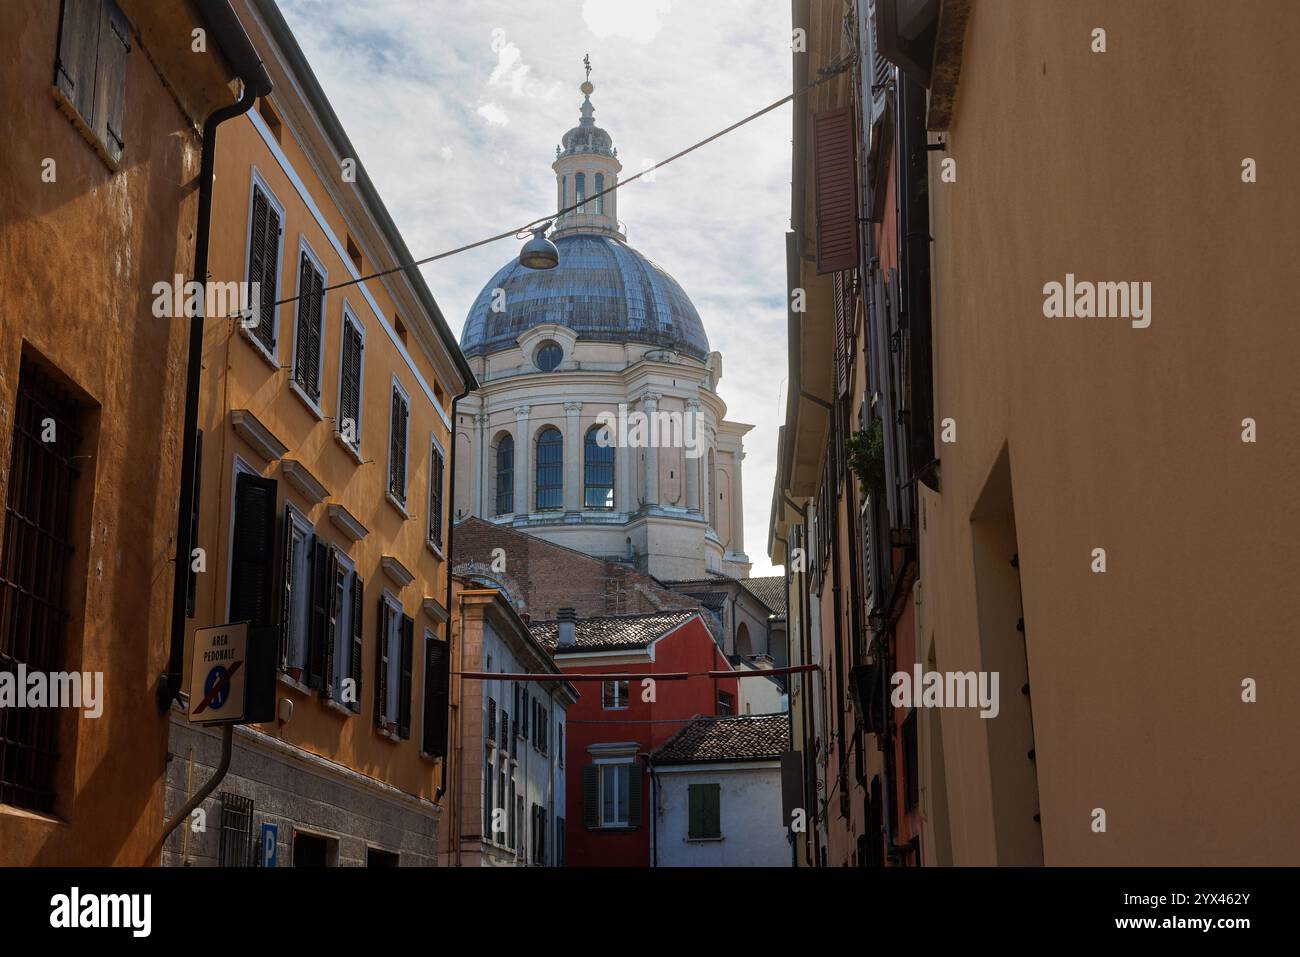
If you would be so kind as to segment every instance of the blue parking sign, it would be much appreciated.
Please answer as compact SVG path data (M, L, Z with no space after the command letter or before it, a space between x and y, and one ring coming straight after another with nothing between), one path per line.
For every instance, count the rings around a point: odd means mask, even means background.
M277 867L278 836L278 827L274 824L264 822L261 826L261 862L263 867Z

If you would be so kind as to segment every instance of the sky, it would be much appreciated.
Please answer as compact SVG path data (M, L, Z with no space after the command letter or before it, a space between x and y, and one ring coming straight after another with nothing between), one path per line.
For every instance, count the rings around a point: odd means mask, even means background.
M420 259L521 225L555 210L553 162L560 137L579 120L584 54L591 57L595 121L612 135L627 177L790 93L790 5L777 0L386 0L277 0L369 174L414 255ZM723 355L720 391L731 420L750 424L744 466L745 545L756 575L774 573L766 555L776 450L786 380L785 235L789 224L791 114L788 104L620 191L619 209L630 245L673 274L696 305L713 348ZM476 294L522 244L508 239L423 267L424 277L457 336Z

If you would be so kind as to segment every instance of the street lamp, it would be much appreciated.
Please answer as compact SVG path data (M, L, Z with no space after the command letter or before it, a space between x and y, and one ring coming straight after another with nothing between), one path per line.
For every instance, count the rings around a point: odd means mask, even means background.
M552 223L548 222L532 230L534 236L524 246L520 252L519 261L526 268L542 270L555 268L559 263L559 251L553 242L546 238L545 233Z

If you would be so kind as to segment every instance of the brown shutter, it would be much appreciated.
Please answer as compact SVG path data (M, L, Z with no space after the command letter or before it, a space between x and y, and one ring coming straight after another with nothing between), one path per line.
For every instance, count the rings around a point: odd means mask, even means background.
M849 371L844 348L846 337L845 330L847 323L844 289L844 272L838 271L833 274L834 349L834 360L837 388L837 396L843 397L848 393Z
M324 317L323 313L324 297L324 287L322 275L308 263L309 280L307 352L308 363L306 369L304 388L313 399L319 401L320 395L320 375Z
M390 492L405 505L406 493L407 410L405 401L400 392L394 387L392 401L390 445Z
M398 724L398 733L401 738L406 739L410 738L410 729L412 717L414 620L408 616L404 616L402 620L400 659L400 690Z
M86 123L91 124L93 117L98 39L101 21L99 0L63 0L58 53L54 83Z
M354 575L353 596L350 676L354 683L353 693L354 700L346 703L348 707L359 714L362 683L362 667L364 588L363 579L358 575Z
M353 422L352 432L359 442L360 379L362 346L360 334L356 327L350 322L345 321L343 325L343 353L339 424L340 431L342 431L342 422L349 419Z
M96 71L94 132L114 165L120 162L125 143L123 131L127 58L131 48L129 24L113 0L104 0L98 40L98 59Z
M377 667L376 674L375 715L377 726L383 728L386 723L388 684L388 637L390 616L394 613L381 594L379 602L379 629L377 637Z
M241 472L237 479L232 551L230 617L232 622L246 621L258 626L269 626L273 618L274 546L277 481Z
M597 765L589 764L583 768L583 815L584 825L588 828L596 828L600 826L599 807L599 777L600 769Z
M327 603L327 624L324 643L323 668L323 694L327 697L334 698L337 694L335 683L335 661L338 633L338 623L343 611L343 593L346 577L346 572L339 562L337 549L329 548L329 571Z
M846 107L814 115L813 122L815 201L816 214L817 272L821 274L857 267L859 251L858 211L854 157L854 120L852 108Z

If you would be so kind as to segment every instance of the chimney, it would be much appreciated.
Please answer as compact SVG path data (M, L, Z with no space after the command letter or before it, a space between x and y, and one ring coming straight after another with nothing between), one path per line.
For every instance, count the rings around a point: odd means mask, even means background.
M576 613L573 607L560 607L557 614L558 628L557 646L561 648L572 647L576 644Z

